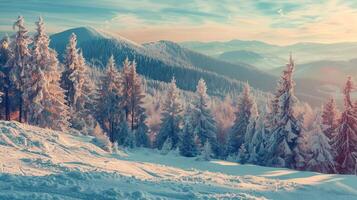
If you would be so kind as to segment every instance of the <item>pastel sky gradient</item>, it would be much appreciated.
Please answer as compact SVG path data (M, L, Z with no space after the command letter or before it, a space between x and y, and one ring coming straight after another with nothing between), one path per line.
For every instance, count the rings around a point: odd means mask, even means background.
M55 32L79 26L91 26L95 28L121 35L139 43L166 39L178 42L187 41L225 41L234 39L251 40L259 40L277 44L289 44L299 42L323 42L328 43L350 41L357 41L357 0L297 0L293 1L281 0L255 0L133 0L78 0L74 1L68 0L0 0L0 31L11 31L12 24L18 15L23 15L30 29L34 27L34 22L39 15L43 16L50 32Z

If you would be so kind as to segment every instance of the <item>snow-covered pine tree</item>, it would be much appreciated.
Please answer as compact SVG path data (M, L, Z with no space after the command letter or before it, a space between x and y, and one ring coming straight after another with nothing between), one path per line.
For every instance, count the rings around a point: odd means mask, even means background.
M70 108L71 116L70 122L71 122L73 128L86 132L87 126L94 123L88 119L93 119L91 116L91 106L93 105L93 101L92 96L94 91L89 81L86 64L82 54L77 48L77 40L76 35L72 33L69 40L69 44L67 45L65 58L64 65L64 70L62 74L61 81L61 86L66 92L66 97L67 103Z
M36 21L37 31L33 40L32 57L30 67L28 71L29 75L26 81L29 85L24 92L24 96L28 101L28 115L29 117L28 122L37 126L49 128L57 130L66 130L69 126L69 112L65 100L64 91L60 86L60 73L58 70L58 61L56 57L57 55L55 51L49 48L49 38L45 32L45 25L41 17L37 23Z
M237 161L242 164L245 164L248 160L249 156L249 152L247 150L245 146L245 144L242 144L239 149L238 154L238 159Z
M137 128L135 131L135 145L138 147L150 147L150 140L148 134L148 127L146 124L146 117L147 119L146 113L142 113L140 116L140 118L138 121Z
M131 82L130 71L131 63L128 58L126 58L123 63L120 80L122 89L122 107L125 112L125 118L127 119L129 118L130 108L130 102L132 90L132 86Z
M13 55L13 53L10 47L10 40L8 36L6 35L0 42L0 89L3 95L2 96L2 100L1 104L5 113L3 118L6 120L10 120L10 106L11 108L10 102L11 104L10 97L10 93L11 83L10 76L9 71L10 73L10 68L6 65L7 63Z
M338 126L339 113L335 100L332 96L326 103L323 107L322 119L323 131L326 136L330 139L331 139L335 136L336 132L337 124Z
M192 125L191 112L189 108L186 112L185 116L184 125L182 132L182 137L179 148L180 152L181 155L187 157L193 157L197 156L198 152L197 145L195 141L195 137L194 132Z
M207 139L203 146L203 148L200 155L198 159L200 160L204 160L207 161L211 160L212 156L213 156L211 143L210 143Z
M28 70L31 62L31 56L29 48L28 48L31 41L30 37L28 35L28 31L25 26L23 17L19 16L13 26L14 29L18 29L15 36L15 39L12 41L11 46L13 52L13 56L8 61L6 65L10 70L10 75L12 82L18 90L19 94L19 116L18 118L19 122L26 121L26 99L24 99L23 92L28 85L25 81L28 74Z
M344 97L344 102L345 108L342 114L337 127L337 133L335 137L333 137L333 147L336 152L336 156L335 158L337 171L340 173L350 173L357 174L357 113L357 103L353 104L351 98L351 93L355 88L352 78L348 76L348 78L343 91Z
M266 151L266 145L268 133L268 131L265 125L265 115L263 114L259 114L259 116L255 119L257 120L252 120L250 124L248 125L246 137L245 142L245 147L247 147L247 151L249 155L249 158L247 162L255 164L263 164L264 158Z
M323 132L321 126L322 124L321 113L317 112L311 128L311 129L307 131L306 135L307 139L308 155L309 155L306 161L306 170L315 171L323 173L335 173L334 155L329 139Z
M101 79L100 84L98 88L98 92L99 96L97 99L97 118L106 132L107 132L111 142L118 142L114 140L115 138L114 136L118 130L122 112L121 105L122 96L121 89L122 91L120 80L120 74L117 69L113 55L109 59L107 64L107 68L105 73ZM120 144L123 144L123 141L119 141L119 145ZM127 119L121 118L125 120Z
M136 63L134 60L131 64L129 72L130 88L131 90L129 98L129 125L132 131L136 130L137 129L139 124L141 124L146 123L141 121L141 120L145 120L147 118L143 118L142 115L145 115L145 110L143 106L143 100L145 96L145 95L142 88L141 78L139 76L136 71Z
M256 117L258 116L257 109L257 105L256 105L254 97L251 95L250 91L250 87L247 82L244 86L243 91L239 97L237 105L237 110L235 115L236 117L234 124L230 132L229 139L229 145L228 150L230 155L238 153L239 149L241 146L245 141L248 128L249 124L255 123ZM250 132L250 137L247 137L250 141L254 134L254 130Z
M156 144L157 148L161 149L163 144L167 139L167 138L171 138L172 144L172 148L178 148L180 128L182 119L181 114L183 110L179 91L176 86L176 81L174 77L173 77L170 84L167 92L165 101L163 102L162 109L163 110L162 115L162 121L160 130L156 138Z
M120 116L119 123L118 125L114 127L113 141L119 145L123 145L124 146L128 144L134 144L134 141L128 141L133 139L134 138L128 136L132 134L129 128L128 123L125 117L125 113L124 112L120 112Z
M207 89L205 81L202 79L200 79L197 86L196 91L196 98L193 103L193 114L192 121L195 135L199 136L198 137L200 146L203 147L206 141L210 142L210 144L215 155L218 153L218 148L216 136L216 123L212 115L208 105L208 100L209 98L207 94Z
M297 99L294 94L294 86L295 84L292 78L293 73L295 66L294 62L291 55L289 61L283 73L279 82L276 94L275 99L278 99L278 104L276 116L276 124L271 128L272 132L269 140L268 149L268 153L266 154L267 164L272 166L281 167L286 167L295 168L295 156L299 153L298 144L298 137L300 136L301 128L301 122L297 120L294 114L294 107L297 102Z

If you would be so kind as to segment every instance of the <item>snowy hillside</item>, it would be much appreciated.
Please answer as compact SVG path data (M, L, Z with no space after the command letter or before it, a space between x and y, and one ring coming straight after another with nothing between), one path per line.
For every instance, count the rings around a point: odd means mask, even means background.
M30 126L14 122L0 121L0 199L298 199L302 196L306 199L355 199L357 194L357 176L328 175L275 168L269 168L250 165L242 165L225 161L215 160L209 162L205 161L198 161L193 158L185 158L172 153L165 156L154 150L140 149L125 152L120 150L115 153L108 153L92 143L92 137L79 135L75 132L69 134Z

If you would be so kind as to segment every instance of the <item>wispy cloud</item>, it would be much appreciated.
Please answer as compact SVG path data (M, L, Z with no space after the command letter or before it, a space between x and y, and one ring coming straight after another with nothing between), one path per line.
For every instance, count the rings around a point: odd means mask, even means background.
M20 14L24 15L31 29L36 18L40 15L44 16L47 22L49 30L53 32L62 30L67 28L87 25L117 33L139 42L144 42L163 39L179 41L192 40L211 40L252 39L262 40L274 43L282 44L306 41L324 42L357 41L357 25L353 24L357 19L357 2L352 0L298 0L294 1L276 0L272 1L264 0L251 1L229 0L174 0L170 1L164 0L140 0L136 1L126 0L105 0L101 1L91 0L83 0L75 1L65 0L59 1L45 0L39 1L33 0L0 1L0 31L8 31L11 27L12 21Z

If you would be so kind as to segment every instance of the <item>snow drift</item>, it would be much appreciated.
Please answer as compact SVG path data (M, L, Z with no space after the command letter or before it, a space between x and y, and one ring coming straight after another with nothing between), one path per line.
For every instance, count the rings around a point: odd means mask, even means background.
M306 199L355 199L357 195L357 176L328 175L309 172L303 172L274 168L269 168L250 165L242 165L225 161L215 160L208 162L178 156L174 151L165 156L154 150L144 149L124 151L120 150L114 153L109 153L92 143L93 138L89 136L83 136L75 132L66 133L43 129L14 122L0 121L0 199L299 199L302 195Z

